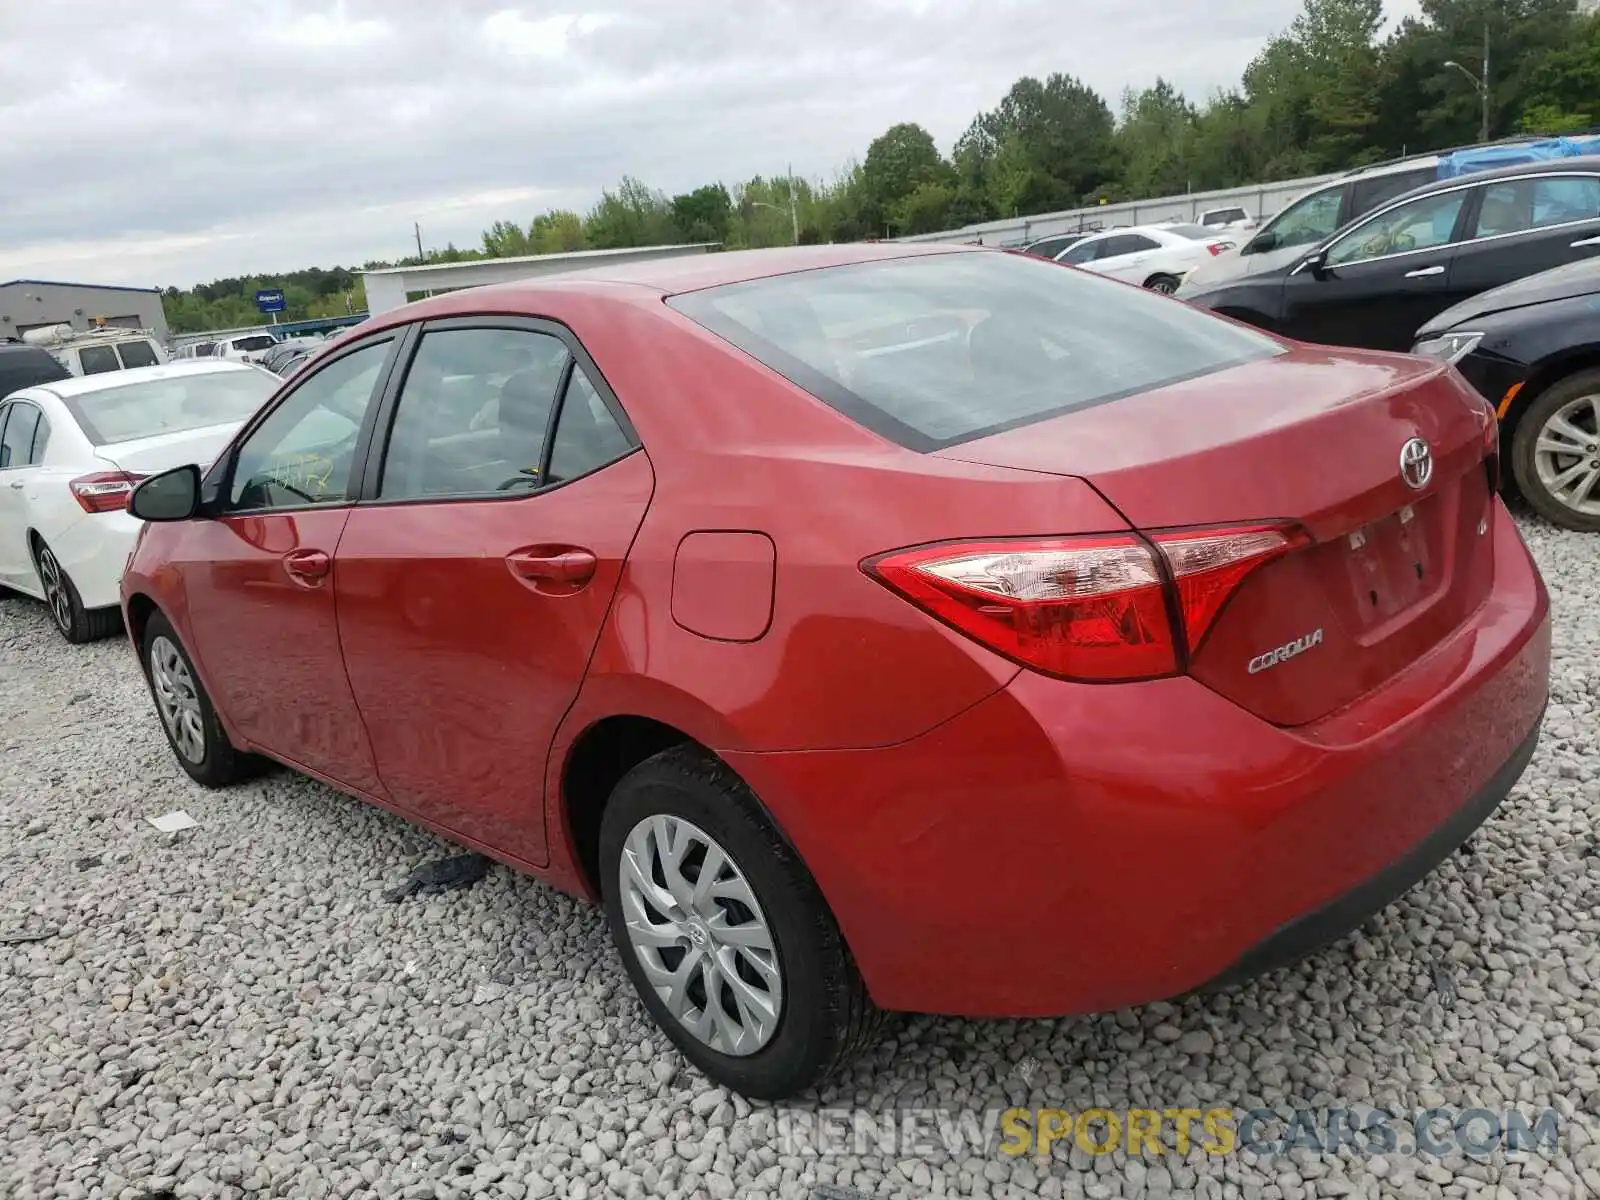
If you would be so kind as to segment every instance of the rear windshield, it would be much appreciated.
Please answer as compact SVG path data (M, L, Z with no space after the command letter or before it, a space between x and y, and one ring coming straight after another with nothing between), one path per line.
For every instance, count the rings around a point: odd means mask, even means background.
M277 344L277 340L270 335L253 335L234 340L233 345L235 349L244 352L253 352L271 348Z
M1283 352L1276 341L1150 292L1025 255L983 251L941 254L813 270L677 295L668 301L673 307L867 428L916 451L933 450Z
M256 370L192 373L118 386L66 397L63 401L92 445L105 445L245 420L269 397L278 381Z
M157 365L159 361L152 344L145 341L119 343L118 348L124 367L135 368Z

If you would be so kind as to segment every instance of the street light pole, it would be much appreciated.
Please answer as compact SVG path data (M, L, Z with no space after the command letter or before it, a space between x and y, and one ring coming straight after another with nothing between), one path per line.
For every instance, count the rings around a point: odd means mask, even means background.
M1490 108L1489 85L1490 51L1489 25L1486 18L1483 29L1483 41L1482 56L1483 72L1481 77L1475 74L1458 62L1451 60L1444 63L1444 67L1456 69L1469 79L1479 96L1481 113L1480 130L1480 142L1488 143L1490 133Z

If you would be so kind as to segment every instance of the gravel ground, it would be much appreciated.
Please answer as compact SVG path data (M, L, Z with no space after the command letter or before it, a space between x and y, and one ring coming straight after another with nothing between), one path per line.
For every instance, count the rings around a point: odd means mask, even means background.
M1472 846L1355 936L1304 964L1225 994L1083 1020L984 1023L906 1018L820 1104L884 1115L898 1108L990 1111L1014 1103L1065 1108L1327 1106L1555 1108L1563 1118L1560 1149L1475 1157L1293 1153L1091 1157L1067 1141L1045 1162L970 1146L915 1157L873 1142L806 1156L792 1138L797 1118L709 1088L645 1020L595 912L498 866L473 889L389 905L381 893L450 846L384 813L284 772L220 795L192 787L169 756L131 654L121 641L68 648L33 602L0 600L0 934L54 929L50 939L0 949L0 1194L9 1197L312 1196L688 1196L1161 1195L1276 1197L1359 1195L1600 1196L1600 1046L1600 856L1600 540L1523 521L1554 596L1556 660L1546 738L1521 785ZM159 835L142 818L180 807L201 822L187 834Z

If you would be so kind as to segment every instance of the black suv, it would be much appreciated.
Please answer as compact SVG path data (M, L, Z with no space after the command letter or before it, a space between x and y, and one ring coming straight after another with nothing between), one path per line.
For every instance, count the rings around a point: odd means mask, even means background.
M0 343L0 399L22 389L69 378L70 374L47 350L12 339L2 339Z

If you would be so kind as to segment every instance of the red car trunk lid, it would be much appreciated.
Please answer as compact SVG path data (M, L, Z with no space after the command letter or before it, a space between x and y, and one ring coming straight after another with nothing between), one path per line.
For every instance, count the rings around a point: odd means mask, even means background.
M1190 674L1256 715L1283 726L1311 722L1355 700L1427 653L1483 603L1492 584L1492 492L1484 461L1494 416L1458 375L1438 365L1398 356L1297 346L1289 353L945 449L944 456L1001 466L1080 476L1090 482L1141 531L1282 520L1306 532L1306 543L1247 576L1189 659ZM1426 444L1430 469L1420 488L1403 476L1401 452L1414 438Z

